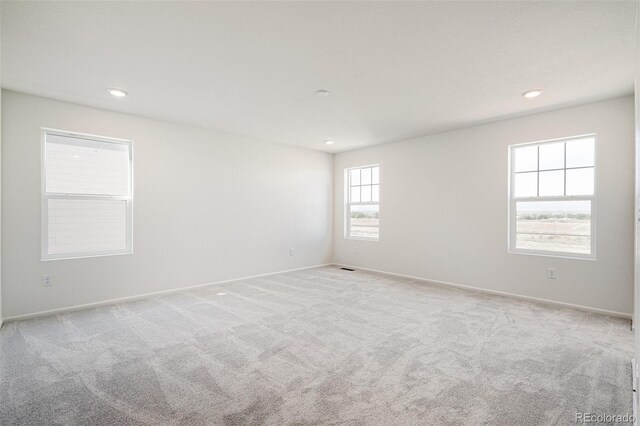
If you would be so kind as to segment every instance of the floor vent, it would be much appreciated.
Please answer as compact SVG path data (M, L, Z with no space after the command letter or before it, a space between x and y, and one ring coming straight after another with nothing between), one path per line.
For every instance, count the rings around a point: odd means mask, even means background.
M347 271L354 271L354 269L343 267L339 269L341 269Z

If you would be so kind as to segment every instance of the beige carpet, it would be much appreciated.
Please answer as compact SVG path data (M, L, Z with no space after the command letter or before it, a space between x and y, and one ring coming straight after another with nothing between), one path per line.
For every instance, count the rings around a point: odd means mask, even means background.
M4 425L135 425L139 424L238 425L333 424L394 425L409 424L502 425L573 424L576 413L632 414L631 383L632 334L626 320L416 282L411 280L363 272L347 272L335 267L326 267L210 286L134 302L6 324L0 332L0 423Z

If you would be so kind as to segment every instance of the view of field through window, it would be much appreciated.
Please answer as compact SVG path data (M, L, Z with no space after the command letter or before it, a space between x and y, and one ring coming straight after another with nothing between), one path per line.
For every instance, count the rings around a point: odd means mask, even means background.
M350 211L351 226L350 227L352 237L365 238L378 238L379 234L379 205L373 206L351 206Z
M550 251L570 253L589 254L591 249L591 201L551 201L547 202L518 202L516 216L516 247L520 249Z

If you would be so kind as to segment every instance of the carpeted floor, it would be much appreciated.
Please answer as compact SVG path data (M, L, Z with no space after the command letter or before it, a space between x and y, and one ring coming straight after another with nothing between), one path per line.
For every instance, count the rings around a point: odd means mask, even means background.
M0 332L0 425L125 425L148 424L229 425L286 424L441 425L540 425L574 423L576 413L632 414L631 377L632 339L629 321L501 297L436 286L400 278L364 272L347 272L331 266L205 287L144 300L6 324Z

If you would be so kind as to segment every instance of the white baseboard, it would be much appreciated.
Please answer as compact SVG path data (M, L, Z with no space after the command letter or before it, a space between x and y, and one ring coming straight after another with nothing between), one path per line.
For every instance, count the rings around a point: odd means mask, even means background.
M219 281L188 286L178 288L147 293L131 296L78 305L31 313L8 317L0 320L0 327L3 322L15 321L62 313L86 309L89 308L142 299L154 296L173 293L201 287L216 285L249 279L262 277L303 270L316 268L334 265L331 263L322 264L304 267L242 277Z
M632 319L632 314L614 311L574 304L559 301L528 296L507 292L460 284L414 276L384 271L361 267L335 263L336 266L372 272L411 279L438 285L457 288L479 292L498 295L556 306L575 309L595 313L628 319Z

